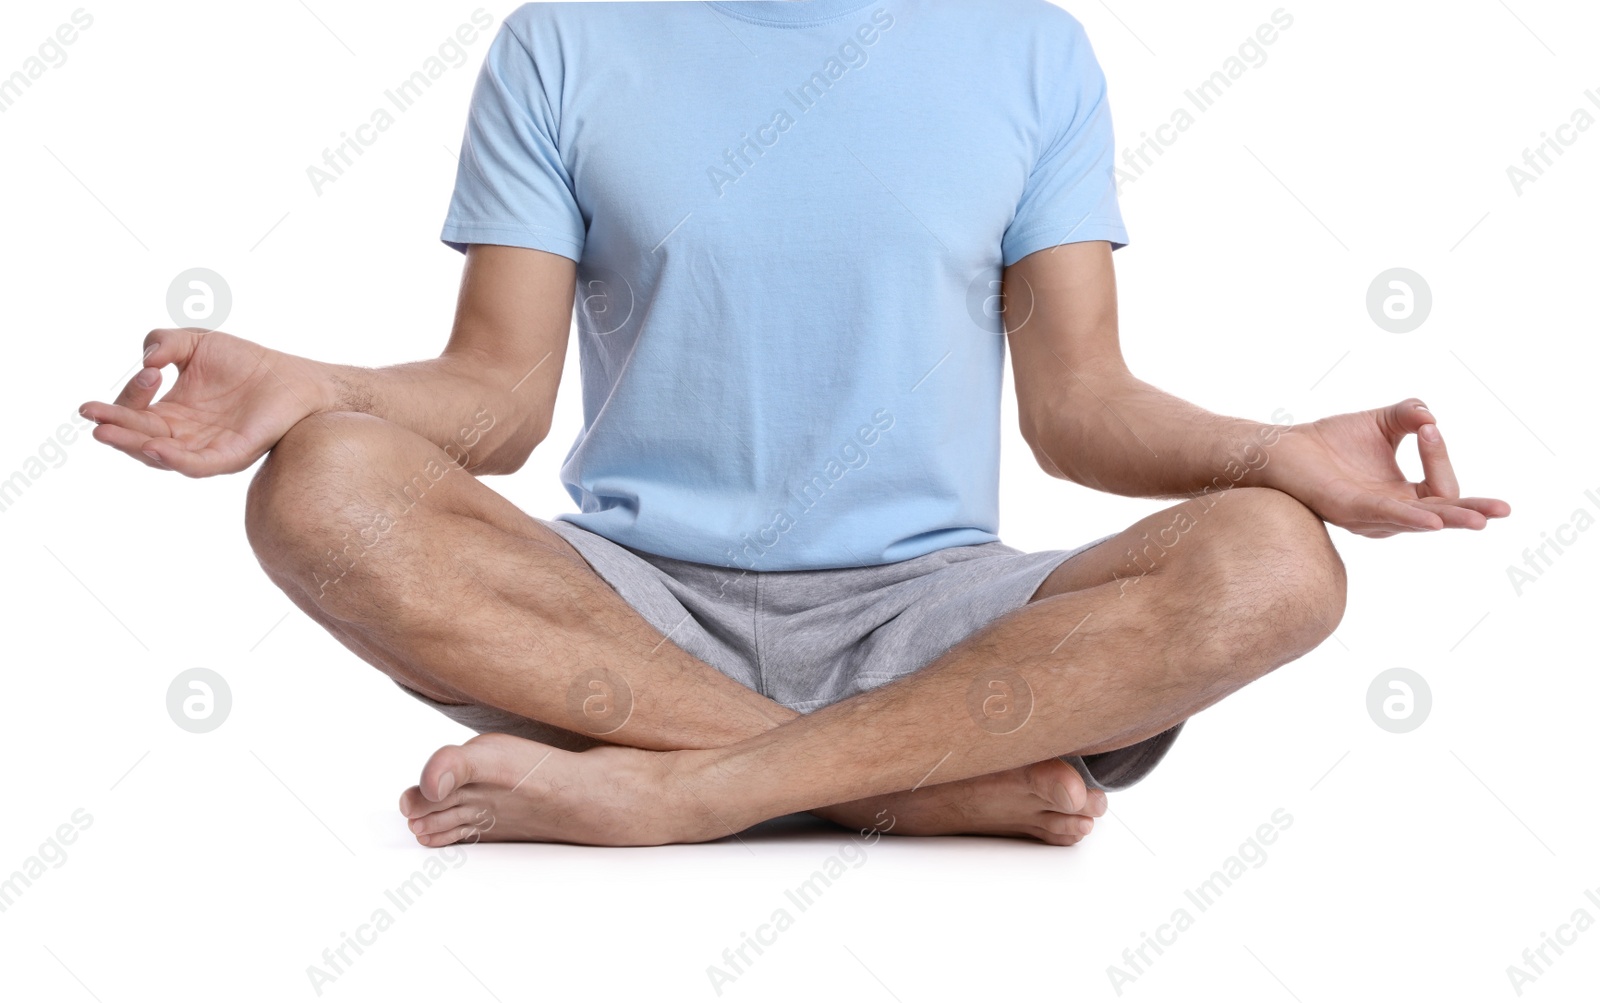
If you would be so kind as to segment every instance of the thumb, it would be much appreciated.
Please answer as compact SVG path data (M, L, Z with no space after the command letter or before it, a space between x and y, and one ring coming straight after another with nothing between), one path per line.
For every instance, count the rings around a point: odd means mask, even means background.
M1437 422L1422 400L1413 397L1378 411L1379 423L1391 445L1396 447L1409 435L1416 434L1422 426Z
M174 329L156 329L149 332L143 342L144 367L159 369L174 364L180 371L186 366L205 334L201 329L191 328Z

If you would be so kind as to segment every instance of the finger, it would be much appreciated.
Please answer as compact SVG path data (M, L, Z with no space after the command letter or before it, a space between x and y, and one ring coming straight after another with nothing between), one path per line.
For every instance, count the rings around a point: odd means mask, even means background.
M1509 516L1511 508L1508 503L1500 499L1477 497L1451 498L1447 500L1452 504L1477 511L1489 518L1503 518Z
M160 469L167 469L142 450L143 444L150 438L140 433L112 424L97 425L91 434L95 440L111 446L148 466Z
M149 332L144 341L144 367L160 369L168 365L175 365L181 370L187 363L205 333L197 329L184 328L180 329L156 329Z
M1414 531L1431 531L1443 528L1444 522L1441 517L1418 504L1405 502L1382 495L1371 495L1365 504L1362 521L1384 524L1403 530Z
M1473 509L1455 504L1451 500L1431 499L1419 499L1416 504L1439 516L1443 522L1445 528L1462 528L1478 530L1487 526L1487 518L1481 513Z
M1377 412L1379 423L1391 445L1397 447L1406 436L1417 433L1422 425L1434 422L1433 417L1421 400L1414 398L1410 398Z
M142 434L145 438L170 436L170 429L166 422L150 412L102 402L88 402L80 408L80 414L99 424L109 424L122 427Z
M189 449L173 438L149 438L142 444L141 451L160 465L190 477L204 477L241 470L244 466L235 462L235 458L214 447Z
M139 371L130 379L114 402L123 407L141 410L149 406L158 391L161 381L161 372L159 368L147 366Z
M1463 521L1458 523L1476 529L1484 527L1489 519L1509 516L1509 505L1499 499L1475 498L1449 498L1427 497L1419 499L1417 503L1425 506L1448 520L1454 517Z
M1446 498L1456 498L1459 493L1459 486L1448 456L1446 445L1436 423L1430 420L1418 427L1418 447L1424 478L1424 485L1427 495Z

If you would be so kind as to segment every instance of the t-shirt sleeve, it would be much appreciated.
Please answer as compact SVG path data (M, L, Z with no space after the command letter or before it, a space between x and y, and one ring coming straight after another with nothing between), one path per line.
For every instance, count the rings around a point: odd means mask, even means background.
M1105 79L1081 24L1067 15L1065 31L1051 31L1036 63L1038 75L1035 91L1041 98L1040 119L1043 124L1042 151L1029 176L1014 217L1002 240L1003 263L1008 266L1036 251L1066 243L1107 240L1117 249L1129 242L1118 204L1114 166L1115 150Z
M550 101L544 80L560 71L559 65L542 67L509 22L503 23L486 56L472 93L454 190L440 239L462 253L472 243L516 246L548 251L579 261L587 231L570 176L559 151L559 109Z

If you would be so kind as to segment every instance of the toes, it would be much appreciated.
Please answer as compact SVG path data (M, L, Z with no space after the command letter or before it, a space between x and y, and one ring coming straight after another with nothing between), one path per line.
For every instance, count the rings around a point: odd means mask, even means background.
M442 833L462 827L472 827L482 834L492 829L495 821L489 807L461 805L428 814L412 820L409 827L416 835L430 835Z
M425 797L418 786L413 786L402 794L399 803L400 812L409 819L414 819L455 806L460 800L459 789L440 802L432 802Z
M1076 844L1084 838L1080 833L1065 833L1055 832L1043 825L1032 828L1032 833L1036 839L1049 845L1064 846L1071 846Z
M441 802L458 787L460 777L467 772L465 748L458 746L446 746L434 752L425 765L420 782L416 789L430 802Z
M1105 809L1104 792L1090 789L1074 767L1060 759L1051 759L1026 767L1024 773L1024 778L1030 790L1057 811L1075 814L1102 814Z
M1072 837L1079 839L1093 831L1094 819L1083 815L1052 812L1044 812L1037 824L1039 828L1052 835L1062 837Z
M421 834L416 836L418 843L431 848L437 848L461 842L476 842L481 836L481 831L472 825L461 825L439 833Z
M443 802L456 790L469 783L484 783L510 789L520 784L550 756L565 754L539 743L506 735L491 733L477 736L461 746L445 746L434 753L425 766L418 787L423 797L436 804Z

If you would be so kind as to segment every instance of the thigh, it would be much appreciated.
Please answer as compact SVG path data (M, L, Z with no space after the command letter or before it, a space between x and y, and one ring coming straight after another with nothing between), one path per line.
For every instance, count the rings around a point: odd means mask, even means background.
M672 578L640 555L573 525L532 517L451 461L440 448L405 429L366 415L340 414L295 426L269 457L252 486L248 525L262 565L298 606L364 659L433 706L500 705L526 716L558 699L568 711L573 689L592 672L633 678L632 687L652 687L651 701L668 704L689 690L700 707L675 716L674 727L688 728L714 699L732 703L731 722L750 716L746 666L737 653L710 636L672 591ZM473 727L526 734L515 718L464 711L446 712ZM329 571L329 541L350 541Z
M1184 502L1159 511L1141 519L1122 531L1107 535L1056 566L1031 597L1031 601L1095 587L1110 582L1135 583L1146 575L1168 570L1170 563L1160 560L1161 550L1153 544L1181 513L1192 511L1192 502Z
M307 586L371 557L374 562L397 551L435 561L447 561L462 533L514 548L526 559L554 558L575 569L588 568L580 554L547 524L525 512L456 463L442 448L408 429L370 415L336 411L307 418L290 429L268 455L250 483L245 522L252 545L273 578L286 573Z
M1150 576L1213 571L1223 561L1269 550L1283 550L1288 537L1301 538L1308 556L1332 547L1318 517L1284 494L1267 488L1238 487L1204 493L1164 508L1078 552L1054 569L1029 601L1117 582L1125 592Z
M572 609L614 589L550 523L528 514L451 459L443 449L408 429L369 415L337 412L308 418L292 428L267 456L250 485L246 521L250 541L265 571L297 606L360 656L414 692L445 703L467 703L467 695L418 664L418 646L449 632L477 633L472 643L488 642L514 628L529 635L530 655L544 637L515 611L541 604ZM482 602L486 591L502 602Z

